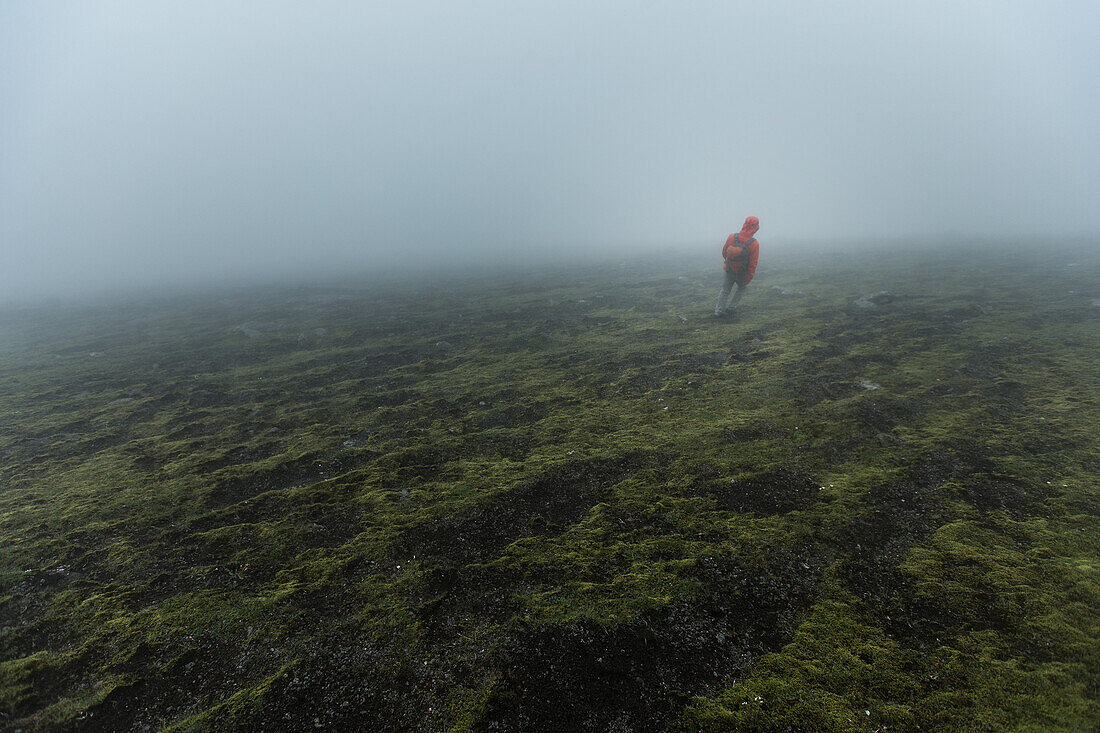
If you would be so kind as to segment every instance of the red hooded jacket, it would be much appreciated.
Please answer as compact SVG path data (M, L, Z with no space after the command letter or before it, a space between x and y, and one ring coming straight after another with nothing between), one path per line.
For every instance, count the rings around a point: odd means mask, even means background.
M753 215L746 219L741 231L730 235L727 239L723 248L723 257L725 261L725 269L739 275L738 280L746 286L753 279L757 265L759 253L759 246L753 236L759 228L759 219ZM746 263L744 256L744 252L747 248L748 256Z

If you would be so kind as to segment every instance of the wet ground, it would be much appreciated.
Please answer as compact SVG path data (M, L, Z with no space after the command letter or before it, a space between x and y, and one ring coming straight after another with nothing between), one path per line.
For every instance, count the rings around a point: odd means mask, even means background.
M1088 249L1057 251L1026 264L995 250L945 250L932 259L885 252L778 253L763 264L734 318L709 318L721 273L709 260L624 263L426 286L361 283L10 309L0 316L0 730L85 730L793 730L1087 729L1100 715L1100 427L1098 370L1100 261Z

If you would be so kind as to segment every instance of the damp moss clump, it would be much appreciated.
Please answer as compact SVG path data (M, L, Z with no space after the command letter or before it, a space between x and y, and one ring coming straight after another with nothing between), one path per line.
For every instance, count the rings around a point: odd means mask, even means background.
M0 312L0 727L27 730L395 729L400 730L1084 730L1100 719L1100 414L1097 410L1100 259L1089 251L1052 250L1033 262L992 249L943 247L930 257L880 250L766 255L736 318L709 319L721 273L710 260L657 260L422 284L358 283L76 305L45 305Z

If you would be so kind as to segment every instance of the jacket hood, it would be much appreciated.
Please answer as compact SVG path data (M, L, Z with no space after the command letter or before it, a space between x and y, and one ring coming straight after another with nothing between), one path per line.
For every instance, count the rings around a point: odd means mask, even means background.
M759 221L757 217L753 216L747 217L739 234L739 240L745 242L752 238L759 228Z

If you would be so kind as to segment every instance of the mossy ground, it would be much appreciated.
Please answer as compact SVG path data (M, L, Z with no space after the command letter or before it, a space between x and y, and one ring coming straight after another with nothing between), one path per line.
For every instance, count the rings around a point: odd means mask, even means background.
M709 319L721 274L712 261L646 261L431 284L267 289L106 305L37 307L0 313L0 727L34 730L299 730L316 726L370 730L1084 730L1100 721L1100 376L1098 356L1100 258L1086 250L1027 253L945 247L908 254L848 251L767 257L736 318ZM862 309L857 296L889 289L893 301Z

